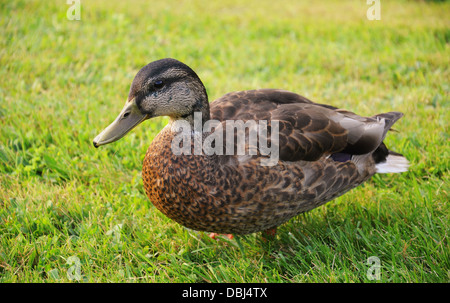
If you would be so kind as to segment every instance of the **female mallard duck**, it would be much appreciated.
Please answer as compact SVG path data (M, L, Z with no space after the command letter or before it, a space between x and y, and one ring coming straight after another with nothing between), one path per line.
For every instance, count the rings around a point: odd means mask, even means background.
M145 190L152 203L166 216L191 229L228 234L243 234L271 230L295 216L319 206L341 195L364 182L376 173L402 172L407 170L408 162L402 155L388 150L382 141L391 127L403 114L398 112L378 114L372 117L361 117L351 112L327 105L314 103L306 98L291 92L273 89L262 89L229 93L209 104L206 89L195 72L185 64L173 59L162 59L149 64L139 71L132 82L127 102L116 120L94 139L95 147L118 140L142 121L159 116L169 116L170 123L158 134L149 147L144 160L142 174ZM252 133L260 121L266 121L266 133L258 131L258 138L266 140L267 146L262 143L249 140L244 141L247 154L237 153L237 136ZM226 120L244 122L244 128L230 128L231 135L211 136L215 130L226 130ZM263 164L261 160L268 159L270 155L266 151L271 141L277 156L275 163ZM207 144L216 151L209 152L196 145L196 141ZM210 120L218 120L214 127L204 127ZM182 154L175 147L187 147ZM226 144L232 148L224 152ZM185 127L193 130L184 133Z

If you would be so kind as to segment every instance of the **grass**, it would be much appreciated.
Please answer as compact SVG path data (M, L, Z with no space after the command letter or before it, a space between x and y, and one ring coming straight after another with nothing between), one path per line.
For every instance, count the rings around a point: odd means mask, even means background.
M274 1L141 1L81 2L81 21L68 21L66 1L3 1L0 5L0 282L376 282L450 282L449 207L449 38L448 2L403 1L382 1L381 21L367 21L365 1L324 1L320 2ZM385 140L389 147L404 154L411 162L410 172L401 174L376 176L365 184L330 203L293 219L281 227L276 240L264 243L258 234L240 237L242 251L235 240L212 241L205 234L187 230L159 213L145 196L140 171L143 157L150 142L167 121L165 117L148 121L119 142L97 149L92 148L92 138L115 118L126 99L131 81L138 70L148 62L165 57L174 57L190 65L202 77L211 101L230 91L268 87L292 90L318 102L330 104L365 115L394 110L405 112L405 116ZM380 259L381 280L369 280L367 274L371 266L367 261L372 255Z

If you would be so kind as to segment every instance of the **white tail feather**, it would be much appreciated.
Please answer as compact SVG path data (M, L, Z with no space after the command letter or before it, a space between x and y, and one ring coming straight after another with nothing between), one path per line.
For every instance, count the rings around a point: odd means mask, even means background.
M395 155L389 154L387 157L385 162L379 163L376 164L376 169L377 173L395 173L406 172L408 169L409 165L409 161L404 157L400 155Z

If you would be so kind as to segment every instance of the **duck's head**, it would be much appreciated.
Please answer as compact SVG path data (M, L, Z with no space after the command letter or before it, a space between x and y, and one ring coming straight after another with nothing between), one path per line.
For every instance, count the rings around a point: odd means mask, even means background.
M194 112L202 112L203 122L209 118L209 107L206 89L197 75L192 69L183 63L174 59L166 58L148 64L139 71L132 82L128 98L124 107L115 121L106 128L94 139L93 143L95 147L113 142L121 138L144 120L159 116L168 116L173 120L181 119L192 120Z

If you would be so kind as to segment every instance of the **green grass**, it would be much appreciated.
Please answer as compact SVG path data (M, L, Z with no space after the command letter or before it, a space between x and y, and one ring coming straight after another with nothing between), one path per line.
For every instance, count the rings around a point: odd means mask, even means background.
M370 267L366 260L372 255L380 258L381 282L450 282L449 205L449 49L449 2L399 1L381 1L381 21L367 21L365 1L315 1L310 4L297 1L214 1L143 1L81 1L81 21L67 21L65 1L1 1L0 6L0 282L342 282L371 282L366 274ZM230 91L269 87L291 90L321 103L327 103L366 115L394 110L406 113L385 140L390 148L405 155L411 162L410 172L401 174L376 176L364 185L321 207L297 217L281 227L275 242L263 242L258 234L241 237L242 251L235 240L212 241L203 233L189 231L165 217L148 201L143 188L140 170L147 146L168 120L164 118L147 121L119 142L97 149L92 148L92 139L116 117L125 102L133 76L146 63L164 57L174 57L190 65L202 77L211 101ZM81 279L74 279L75 268L80 270Z

